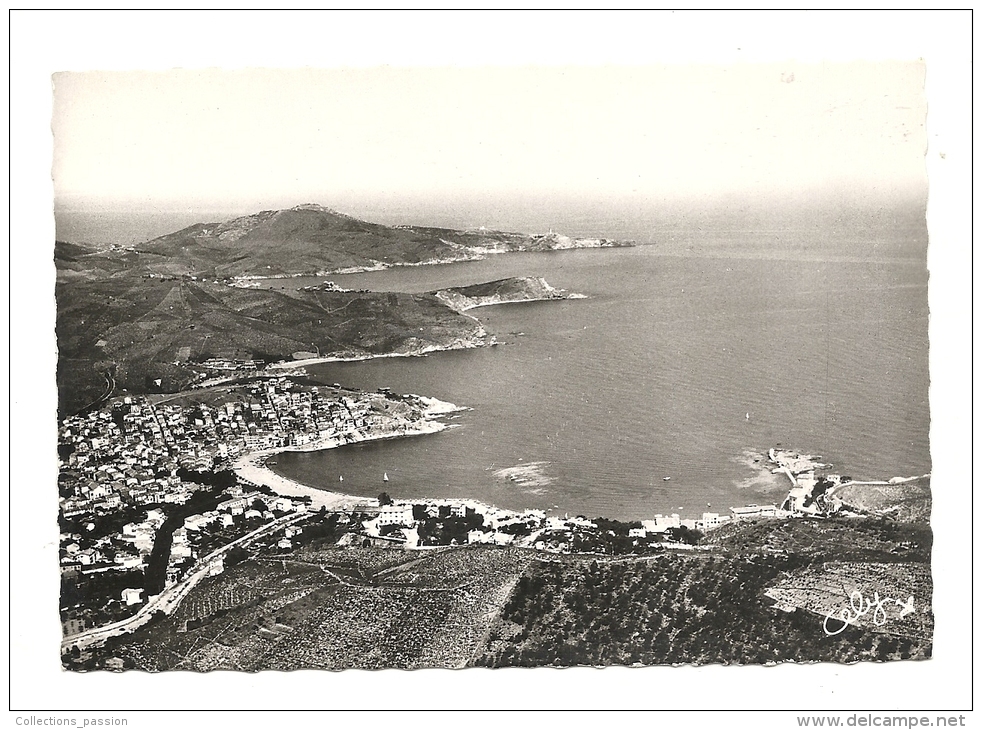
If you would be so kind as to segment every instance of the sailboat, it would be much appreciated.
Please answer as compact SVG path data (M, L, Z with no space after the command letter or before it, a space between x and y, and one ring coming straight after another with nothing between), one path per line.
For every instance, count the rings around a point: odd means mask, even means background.
M339 476L339 481L342 482L343 482L343 475Z
M388 482L389 480L388 476L386 471L383 475L383 482Z
M746 421L749 422L750 418L749 412L747 412L746 415Z

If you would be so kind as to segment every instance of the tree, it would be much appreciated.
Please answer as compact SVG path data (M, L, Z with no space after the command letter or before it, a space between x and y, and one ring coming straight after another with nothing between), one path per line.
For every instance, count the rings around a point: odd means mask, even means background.
M240 546L235 546L227 552L224 563L228 568L238 564L251 557L251 552Z
M382 492L378 497L378 499L380 506L385 506L390 505L394 502L386 492Z

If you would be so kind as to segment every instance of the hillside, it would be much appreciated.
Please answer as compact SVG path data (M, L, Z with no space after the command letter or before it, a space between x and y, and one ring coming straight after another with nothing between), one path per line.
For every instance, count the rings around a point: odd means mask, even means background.
M931 509L930 475L906 480L898 479L886 484L878 483L850 482L836 489L833 493L845 506L854 511L874 515L887 516L902 522L929 521Z
M312 669L410 669L432 667L461 668L479 651L484 637L511 588L534 557L530 552L474 546L457 550L419 551L363 548L349 549L323 545L302 548L293 554L263 553L202 582L174 614L133 634L111 640L98 655L118 658L125 667L154 672L176 669L187 671L239 670L246 671ZM71 668L91 668L82 663Z
M73 243L55 240L54 256L55 262L69 262L74 263L83 257L93 253L92 249Z
M490 282L436 291L434 295L453 309L460 312L477 307L498 304L530 301L584 298L583 295L575 294L551 286L542 277L512 277Z
M136 246L139 265L151 265L159 274L186 275L223 279L260 276L321 275L345 270L470 260L494 253L513 251L543 251L573 248L628 245L600 239L575 239L553 233L538 236L485 230L463 231L430 227L401 226L391 227L363 221L318 205L308 204L280 211L269 210L219 223L200 223ZM150 262L149 256L164 258Z
M60 410L65 415L95 400L106 388L105 372L114 373L117 388L140 392L168 392L183 389L203 372L199 364L209 359L280 361L299 356L361 357L382 354L417 354L431 350L478 346L490 343L486 333L477 321L451 311L432 295L361 292L304 291L287 294L265 289L242 289L209 282L128 276L62 281L56 287L58 310L56 329L59 351L58 381Z
M363 221L310 203L285 210L269 210L219 223L199 223L137 246L102 249L60 241L55 244L59 407L62 416L91 404L108 391L173 392L216 373L200 366L207 360L270 362L321 357L357 358L385 354L412 354L490 344L491 339L476 320L459 313L470 307L499 302L569 297L540 279L514 279L420 295L338 291L317 287L283 291L235 286L251 279L477 259L492 253L622 245L602 239L573 239L553 233L538 236L492 231L464 231L412 226L390 227Z
M617 664L763 664L783 662L845 662L929 658L932 653L933 616L930 565L932 537L928 525L900 524L883 519L855 518L742 521L708 532L704 551L664 554L652 559L606 559L601 556L576 556L533 562L521 578L489 634L477 666L603 666ZM849 605L851 591L889 601L875 621L872 611L853 625L834 624L830 633L823 630L825 616ZM910 596L910 610L901 610L895 599L905 603Z

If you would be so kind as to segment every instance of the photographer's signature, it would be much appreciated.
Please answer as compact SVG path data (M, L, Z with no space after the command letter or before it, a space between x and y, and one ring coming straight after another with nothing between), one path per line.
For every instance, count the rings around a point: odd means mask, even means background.
M872 623L877 626L885 624L888 619L893 618L898 619L914 612L914 598L912 594L905 603L895 599L880 598L879 593L874 591L873 601L866 600L860 591L856 590L849 593L849 605L840 609L838 616L833 616L835 609L831 610L826 616L823 622L823 629L826 635L833 636L838 634L845 630L848 625L855 625L859 618L872 612ZM843 625L834 631L829 629L829 619L840 621Z

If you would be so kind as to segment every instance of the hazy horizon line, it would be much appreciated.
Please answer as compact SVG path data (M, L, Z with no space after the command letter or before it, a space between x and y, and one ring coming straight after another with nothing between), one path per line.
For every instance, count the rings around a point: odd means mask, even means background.
M107 209L121 211L146 211L177 212L193 209L204 211L236 210L280 210L307 204L314 204L344 212L341 207L345 205L368 206L400 206L417 205L425 208L443 204L538 204L552 206L567 204L598 206L606 205L681 208L719 207L736 205L757 208L792 205L801 208L822 208L832 204L852 208L921 205L928 204L929 191L926 174L923 185L884 189L879 187L842 185L764 192L708 191L704 193L684 195L653 195L557 191L497 190L480 191L460 190L379 192L367 191L304 191L259 197L201 197L159 196L149 199L144 196L131 197L80 193L55 193L52 204L57 212L87 212L94 209Z

